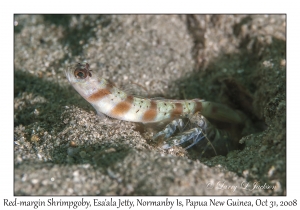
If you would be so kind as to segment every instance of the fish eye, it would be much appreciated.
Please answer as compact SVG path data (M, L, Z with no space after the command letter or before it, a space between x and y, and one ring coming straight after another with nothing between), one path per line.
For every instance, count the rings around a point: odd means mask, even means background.
M90 65L87 63L84 65L80 63L77 63L75 67L74 76L78 79L85 79L89 76L90 77L92 77L92 70L89 69Z
M87 76L88 75L86 70L84 69L76 69L74 72L74 76L79 79L85 79Z

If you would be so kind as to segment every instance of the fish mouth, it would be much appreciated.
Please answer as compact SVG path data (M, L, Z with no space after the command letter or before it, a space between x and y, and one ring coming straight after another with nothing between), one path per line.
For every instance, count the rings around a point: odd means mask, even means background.
M68 67L64 70L65 72L65 74L67 78L70 83L71 83L75 82L73 81L75 77L74 77L73 73L74 65L71 65L67 66Z
M68 80L70 81L70 77L69 72L70 66L68 66L64 71L65 74Z

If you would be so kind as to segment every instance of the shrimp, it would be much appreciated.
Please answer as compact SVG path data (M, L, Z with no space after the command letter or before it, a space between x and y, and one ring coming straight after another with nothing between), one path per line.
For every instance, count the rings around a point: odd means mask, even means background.
M190 147L196 144L202 139L206 137L205 133L220 133L211 127L209 122L205 117L227 123L234 123L238 124L243 123L243 117L237 112L226 106L217 103L206 101L202 99L180 100L157 99L137 97L126 93L112 84L107 80L98 76L96 73L92 72L88 63L78 63L67 68L66 72L66 77L78 93L93 106L99 115L106 115L112 118L133 122L139 122L145 124L156 123L168 121L172 123L167 125L165 129L154 136L155 139L161 136L169 142L162 146L163 149L167 149L174 145L178 145L193 139L193 143ZM184 132L179 136L168 139L174 134L176 127L183 131L183 123L182 118L189 118L196 127L189 131ZM213 135L217 138L221 135Z
M231 150L233 146L233 142L229 132L217 128L208 121L201 113L197 112L185 123L182 119L175 119L165 127L165 129L157 133L153 138L156 139L162 138L164 144L162 146L163 149L169 149L177 145L181 145L192 140L192 143L185 148L186 150L196 145L201 146L202 152L199 157L201 158L204 154L209 146L212 148L214 155L223 154L227 154ZM203 144L199 145L199 142L204 139L208 140L206 145ZM177 129L180 131L179 134L173 136ZM185 131L183 131L185 127L190 127Z

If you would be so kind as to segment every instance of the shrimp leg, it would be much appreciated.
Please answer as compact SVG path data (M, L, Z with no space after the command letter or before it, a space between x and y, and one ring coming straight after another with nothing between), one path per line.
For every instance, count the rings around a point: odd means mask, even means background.
M164 135L163 138L166 139L173 135L176 130L177 127L181 133L182 132L184 127L184 124L182 119L176 119L174 120L165 127L165 129L159 132L155 135L154 136L153 138L154 140L163 135Z
M164 145L161 147L164 149L168 149L174 146L182 144L189 141L189 140L193 139L193 143L184 149L187 149L195 145L196 144L205 137L202 132L201 128L196 127L196 128L191 129L182 133L181 134L168 139Z

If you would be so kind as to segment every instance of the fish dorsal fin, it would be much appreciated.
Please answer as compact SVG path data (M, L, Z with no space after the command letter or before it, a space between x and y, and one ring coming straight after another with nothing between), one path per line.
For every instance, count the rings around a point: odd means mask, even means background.
M149 99L154 100L162 100L160 101L169 100L163 97L154 97Z

